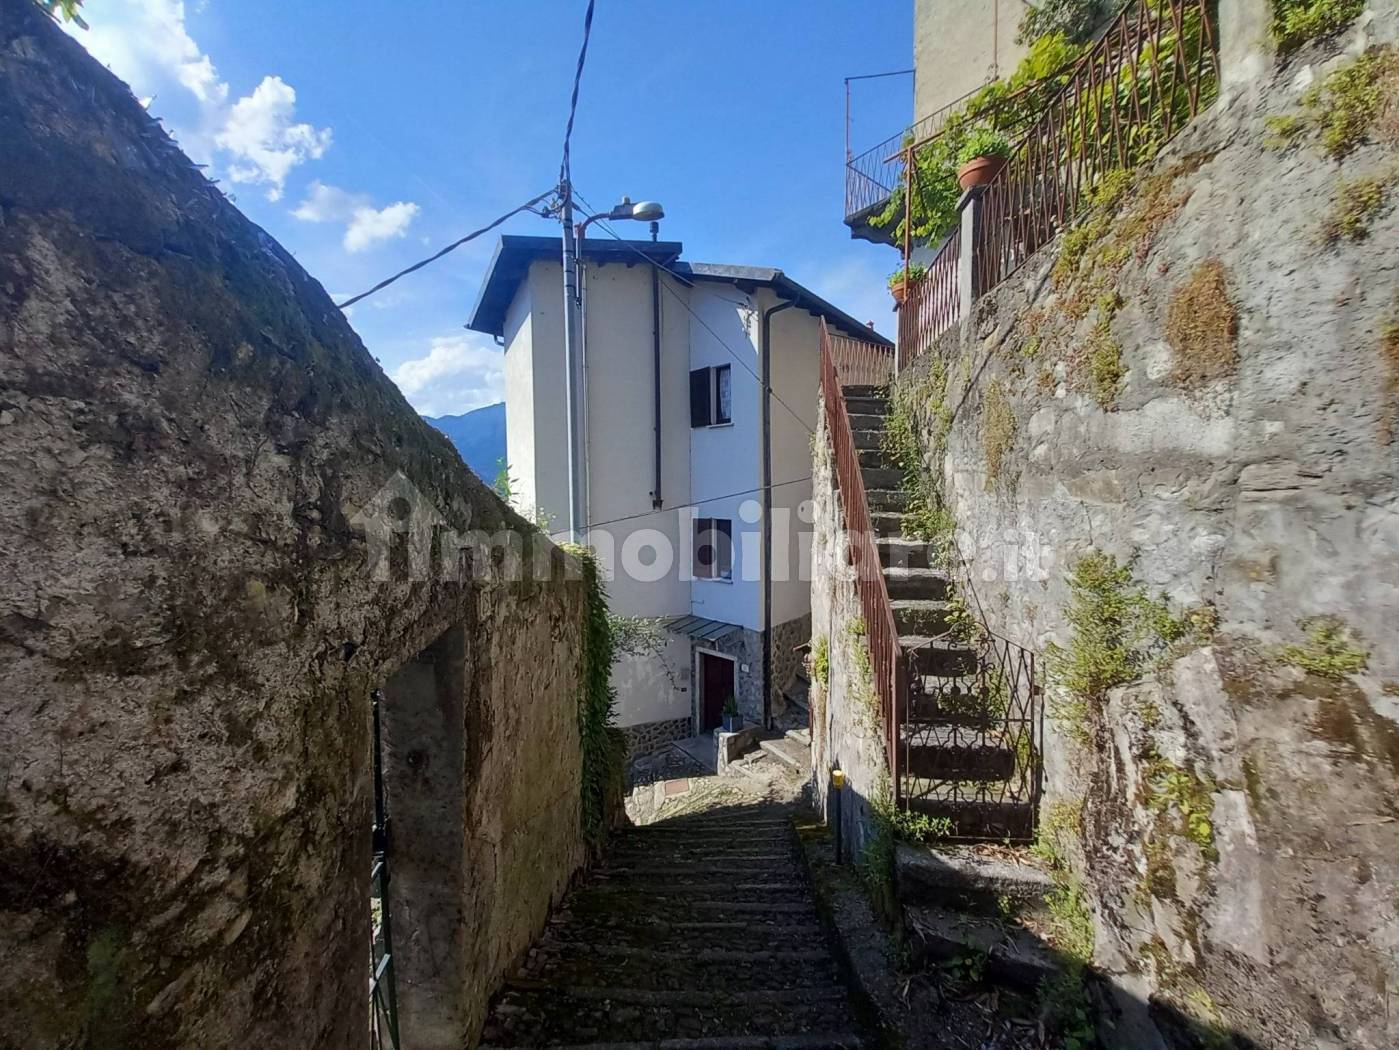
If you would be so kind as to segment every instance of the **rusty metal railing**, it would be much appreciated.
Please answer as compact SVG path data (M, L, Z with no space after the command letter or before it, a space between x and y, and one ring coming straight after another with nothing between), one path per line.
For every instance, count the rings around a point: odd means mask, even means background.
M887 386L894 378L894 352L890 348L845 336L827 333L826 338L837 375L842 386L865 385L880 387Z
M1091 50L1080 61L1065 87L1053 98L985 191L975 250L978 295L993 289L1090 204L1093 191L1110 171L1130 168L1149 159L1216 95L1219 69L1210 0L1136 0L1126 6Z
M937 338L960 322L962 297L959 277L962 240L960 228L955 228L941 245L923 278L909 284L905 300L900 306L897 345L897 368L901 371L933 344Z
M907 671L901 655L896 624L878 552L852 430L828 329L823 319L820 328L821 387L826 426L832 448L835 474L841 496L849 562L855 570L856 585L871 661L873 682L881 711L890 779L897 801L900 785L897 742L900 736L900 712L907 707L908 685Z

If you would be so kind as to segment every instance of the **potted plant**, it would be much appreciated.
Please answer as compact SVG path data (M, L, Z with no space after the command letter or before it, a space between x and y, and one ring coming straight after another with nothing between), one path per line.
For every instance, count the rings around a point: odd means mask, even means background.
M959 167L957 173L958 183L963 191L989 183L1003 168L1010 153L1010 143L1003 135L984 125L969 131L956 158Z
M723 707L723 731L728 732L737 732L742 729L743 721L734 696L730 694L725 701Z
M925 277L926 269L923 265L916 263L911 263L905 268L900 268L888 277L888 286L896 303L900 305L904 302L908 287Z

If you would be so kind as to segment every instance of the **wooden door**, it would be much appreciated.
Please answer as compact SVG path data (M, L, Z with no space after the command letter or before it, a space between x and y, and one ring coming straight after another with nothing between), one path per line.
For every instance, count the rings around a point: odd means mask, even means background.
M700 706L701 732L711 731L722 724L723 708L727 699L735 694L735 665L733 661L713 654L701 652L699 656L700 660L701 702Z

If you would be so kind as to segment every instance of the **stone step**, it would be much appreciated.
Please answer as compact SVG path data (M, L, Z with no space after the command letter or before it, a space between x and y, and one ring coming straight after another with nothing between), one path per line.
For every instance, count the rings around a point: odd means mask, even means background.
M1012 749L987 746L942 746L930 744L907 743L900 753L900 770L906 775L931 780L955 780L979 782L996 782L1010 780L1015 771L1016 755Z
M793 857L789 855L780 858L743 861L726 858L714 858L710 863L692 859L686 862L667 857L658 862L646 863L647 858L637 857L634 863L609 863L597 871L598 883L644 882L650 879L674 879L681 882L706 880L718 877L727 877L746 882L769 880L791 881L799 876L799 870Z
M852 414L886 416L889 411L889 400L885 397L861 397L851 396L847 394L845 400L847 411Z
M888 512L872 512L870 516L872 527L877 537L894 537L901 536L907 515L902 513Z
M873 1045L850 1031L776 1036L725 1036L694 1038L672 1038L639 1042L573 1043L549 1044L559 1050L830 1050L834 1048L860 1048ZM494 1050L504 1044L483 1044L480 1050Z
M939 600L917 599L891 599L890 603L893 613L896 628L901 636L911 634L930 636L946 631L948 627L948 603Z
M910 724L927 727L944 727L965 729L990 730L1005 723L1005 713L994 710L988 699L966 690L944 694L935 690L912 696L906 721Z
M787 738L795 741L802 746L810 748L810 733L809 729L802 728L802 729L789 730L786 734Z
M1053 949L1037 936L1011 923L948 909L926 906L909 906L904 908L904 925L915 962L924 965L950 961L971 951L985 955L987 976L1027 990L1033 990L1043 981L1058 973L1059 966Z
M945 818L952 822L953 829L952 838L1023 842L1031 841L1034 836L1035 810L1029 802L955 801L918 794L920 790L931 790L932 785L909 776L904 786L907 809L935 818Z
M858 450L878 450L882 449L883 431L878 429L852 429L852 434L854 447Z
M942 602L950 598L951 584L945 573L940 570L925 568L890 567L886 566L884 572L886 587L891 599L915 598Z
M604 986L667 991L706 990L719 992L737 987L749 990L784 990L839 981L839 975L835 961L825 949L804 950L748 951L692 949L680 954L658 950L609 945L574 944L548 947L534 953L524 971L528 978L548 981L571 987Z
M856 413L852 411L849 415L851 429L855 431L868 430L881 431L885 423L885 416L881 414L868 414Z
M889 468L897 466L881 447L875 448L859 449L857 453L859 466L863 468Z
M705 949L751 949L755 944L768 945L778 944L790 950L820 950L826 947L825 932L813 916L785 913L769 915L745 914L739 917L709 916L703 918L674 920L666 915L650 918L612 914L586 916L564 908L551 920L539 948L552 944L623 945L662 951L683 952Z
M887 386L854 384L842 386L842 392L847 401L852 398L872 397L887 400L889 391Z
M875 541L881 564L887 567L904 567L912 569L925 569L930 567L934 548L920 539L899 537L880 537Z
M611 1044L636 1042L655 1047L672 1038L713 1040L717 1038L798 1036L824 1032L852 1032L856 1029L845 989L834 982L780 990L680 990L552 984L511 981L499 998L483 1038L484 1044L503 1047L575 1045L604 1036Z
M900 843L896 848L895 877L898 898L904 905L927 905L995 918L1006 918L1008 912L1014 916L1042 918L1047 914L1047 896L1055 884L1047 873L1027 860L979 855L965 848L937 848Z
M907 493L899 489L874 489L866 488L866 500L867 506L871 512L890 511L906 511L910 501Z
M724 834L736 834L748 836L792 836L791 823L785 819L773 821L754 820L736 814L732 817L700 820L670 819L627 829L618 839L622 841L633 836L640 838L654 837L671 834L692 834L701 835Z
M979 658L977 651L969 646L943 638L934 638L926 635L901 633L899 637L900 646L909 656L911 673L920 676L943 678L963 677L974 674L977 670Z
M903 473L898 468L885 466L875 467L868 467L862 466L860 471L862 480L867 490L882 489L901 490L903 482Z
M798 772L807 772L810 768L809 736L806 744L794 740L788 735L781 738L759 741L760 748L779 762Z

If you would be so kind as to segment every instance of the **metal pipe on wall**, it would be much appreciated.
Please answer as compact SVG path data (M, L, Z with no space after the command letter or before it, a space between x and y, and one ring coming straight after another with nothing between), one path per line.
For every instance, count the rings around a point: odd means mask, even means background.
M795 301L786 301L762 311L760 330L760 373L761 393L760 408L762 439L762 493L763 623L762 641L763 729L771 729L772 639L772 523L771 410L771 316L796 305Z

